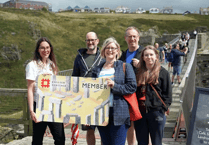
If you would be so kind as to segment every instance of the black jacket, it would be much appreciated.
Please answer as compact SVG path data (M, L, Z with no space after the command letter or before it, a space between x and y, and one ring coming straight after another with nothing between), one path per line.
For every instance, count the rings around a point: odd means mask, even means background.
M88 68L88 67L83 57L83 53L84 55L87 51L87 49L86 48L82 48L78 50L78 54L75 59L74 64L72 76L78 76L85 77L89 72L90 74L92 70L95 66L99 65L102 59L100 55L100 52L98 47L97 49L96 56L94 62L91 67L92 68Z
M134 57L135 58L140 60L141 52L143 49L143 47L141 46L139 46L138 51ZM121 61L126 62L126 55L128 48L126 51L122 51L122 54L119 60L123 60ZM136 75L137 68L136 68L133 66L133 62L131 62L131 64L134 70L134 71Z
M162 66L161 68L158 80L159 82L159 84L153 86L156 90L166 105L168 107L164 107L163 103L161 101L158 97L154 90L152 88L148 83L146 86L146 99L145 104L147 111L157 111L162 110L164 113L171 104L172 102L172 89L169 72L164 68ZM137 98L138 98L142 97L141 92L141 86L140 86L138 87L137 88Z

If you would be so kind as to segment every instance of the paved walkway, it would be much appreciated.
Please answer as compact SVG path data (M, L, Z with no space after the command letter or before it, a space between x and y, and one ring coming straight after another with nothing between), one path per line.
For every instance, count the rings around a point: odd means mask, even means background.
M31 143L31 139L32 141L31 136L30 138L29 136L19 141L13 141L7 144L8 145L30 145ZM163 145L186 145L186 143L184 142L179 142L169 141L165 141L164 140ZM50 137L45 137L43 143L43 145L53 145L53 139ZM77 145L87 145L85 138L78 138L78 142ZM65 145L66 143L66 145L70 145L72 144L69 138L67 138L66 141ZM100 145L100 139L96 139L96 145ZM124 145L128 145L127 143ZM4 145L2 144L0 144L0 145Z
M32 140L32 138L33 137L30 136L26 137L20 140L15 140L7 144L8 145L30 145ZM180 142L176 142L171 138L164 138L163 141L163 145L186 145L186 142L184 141ZM87 145L85 135L86 137L86 131L79 130L80 132L79 137L77 143L77 145ZM71 132L69 127L68 126L66 130L65 128L66 138L66 143L64 144L69 145L73 144L71 142ZM44 137L43 144L44 145L51 145L55 144L53 142L53 138L51 137ZM96 137L96 145L100 145L101 143L101 141L99 133L97 129L96 129L95 133ZM129 145L127 143L127 141L125 145ZM0 144L0 145L4 145L2 144Z

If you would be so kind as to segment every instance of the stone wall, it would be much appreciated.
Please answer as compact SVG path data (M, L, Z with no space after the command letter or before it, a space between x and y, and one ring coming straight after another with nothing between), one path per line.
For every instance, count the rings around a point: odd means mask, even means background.
M203 87L209 87L209 54L198 54L197 57L197 61L196 76L196 86Z
M166 43L171 41L180 35L176 34L163 34L163 36L159 38L157 38L154 36L141 36L139 42L139 44L144 46L149 45L154 45L155 42L159 43L160 46L164 45L165 41Z
M154 45L155 39L155 37L153 36L141 36L139 42L139 44L144 46L149 45Z
M160 46L165 45L163 44L171 41L180 35L176 34L162 34L164 35L160 38L157 38L156 37L155 42L159 43Z
M198 36L198 49L204 48L207 41L208 37L207 33L199 33Z

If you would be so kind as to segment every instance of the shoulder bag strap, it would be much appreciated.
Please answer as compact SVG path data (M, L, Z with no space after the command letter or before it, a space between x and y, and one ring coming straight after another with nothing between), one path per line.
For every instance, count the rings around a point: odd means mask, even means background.
M168 107L166 105L160 96L159 95L155 88L154 88L152 84L150 84L150 85L157 95L158 97L166 108Z
M123 63L123 71L125 75L126 70L125 65L126 67L126 63Z

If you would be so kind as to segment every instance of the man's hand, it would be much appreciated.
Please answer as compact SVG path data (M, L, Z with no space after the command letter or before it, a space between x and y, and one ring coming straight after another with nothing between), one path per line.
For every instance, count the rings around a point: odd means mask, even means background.
M140 64L140 60L136 59L137 58L132 58L133 64L134 67L139 68Z

